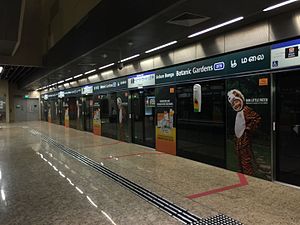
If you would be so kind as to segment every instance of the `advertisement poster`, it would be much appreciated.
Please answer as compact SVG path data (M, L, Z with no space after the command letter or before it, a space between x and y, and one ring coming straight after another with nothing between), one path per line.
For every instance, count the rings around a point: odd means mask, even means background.
M97 135L101 136L101 124L100 109L101 111L99 102L95 102L94 104L93 111L93 133Z
M64 122L65 120L65 127L69 127L70 126L69 121L69 109L67 106L65 109Z
M5 102L5 98L0 96L0 122L5 122L6 118L6 111L5 107L6 109Z
M202 95L201 86L200 84L195 84L193 87L193 98L194 112L201 112L202 99Z
M233 79L229 79L227 82L227 88L226 92L227 96L227 139L226 143L227 147L227 168L236 171L249 175L269 180L271 180L271 144L270 115L271 111L270 104L270 84L268 75L264 76L252 76Z
M128 92L118 92L116 98L117 96L117 109L118 107L117 114L118 118L117 122L118 134L117 132L118 138L118 140L128 142L130 141L129 131L130 127L129 127L128 108Z
M48 110L48 122L51 123L52 122L51 115L51 107L49 107Z
M176 136L175 113L175 98L174 87L163 87L159 88L156 88L156 113L157 117L156 134L156 150L170 154L176 155Z

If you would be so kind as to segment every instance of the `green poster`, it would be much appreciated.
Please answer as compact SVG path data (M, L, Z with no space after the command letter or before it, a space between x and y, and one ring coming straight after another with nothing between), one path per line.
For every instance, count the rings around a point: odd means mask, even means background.
M227 80L227 142L227 168L236 171L249 175L269 180L271 180L271 149L270 112L270 83L268 75L262 76L255 75L257 76L252 76Z

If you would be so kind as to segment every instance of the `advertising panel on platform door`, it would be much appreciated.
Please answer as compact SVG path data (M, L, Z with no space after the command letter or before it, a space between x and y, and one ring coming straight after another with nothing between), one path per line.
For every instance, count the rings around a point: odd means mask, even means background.
M175 112L175 87L161 87L156 89L156 113L157 117L156 132L156 150L170 154L176 155L176 135Z
M52 122L51 113L51 108L49 104L48 109L48 122L52 123L50 122Z
M101 137L101 123L100 110L101 110L99 101L95 101L93 107L93 133L97 135L100 135Z
M128 104L128 97L129 93L127 92L118 92L117 95L117 109L118 121L117 125L118 131L118 140L123 141L129 142L130 141L129 128L129 123Z
M270 87L269 76L255 75L257 76L252 76L227 80L227 142L227 168L236 171L249 175L269 180L271 180L271 147L270 112Z
M63 106L65 110L64 115L64 122L65 120L64 126L66 127L70 127L70 123L69 112L69 105L65 102L64 101Z

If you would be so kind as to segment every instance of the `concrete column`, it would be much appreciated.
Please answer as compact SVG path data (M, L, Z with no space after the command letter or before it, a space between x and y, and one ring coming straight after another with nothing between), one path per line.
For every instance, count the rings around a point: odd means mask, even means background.
M6 80L0 80L0 97L2 97L4 99L6 108L5 107L6 119L7 124L9 121L10 116L9 107L9 94L8 81Z

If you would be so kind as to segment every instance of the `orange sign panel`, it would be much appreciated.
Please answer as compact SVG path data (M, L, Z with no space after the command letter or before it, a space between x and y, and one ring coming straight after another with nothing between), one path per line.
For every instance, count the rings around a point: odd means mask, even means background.
M260 78L259 81L259 86L267 86L268 84L268 78Z

